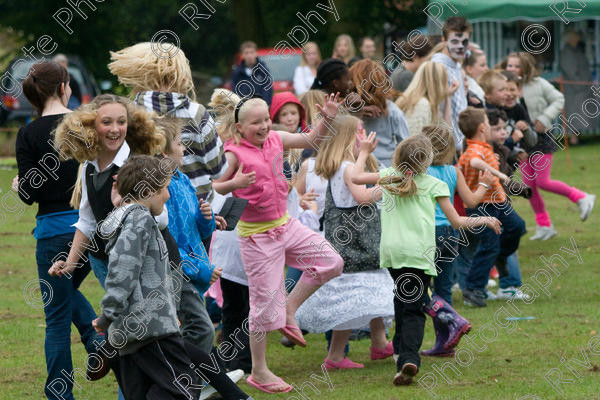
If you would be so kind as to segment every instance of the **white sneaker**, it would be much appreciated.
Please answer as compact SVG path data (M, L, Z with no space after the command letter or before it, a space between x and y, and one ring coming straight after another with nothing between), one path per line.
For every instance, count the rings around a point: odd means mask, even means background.
M458 283L457 283L453 284L453 285L451 289L452 292L456 292L460 291L460 287Z
M549 226L540 226L538 225L536 229L536 233L532 236L531 235L530 240L547 240L555 236L556 236L557 232L554 227L553 225Z
M242 369L238 369L233 371L227 372L227 376L235 383L236 383L244 376L244 372ZM216 391L212 386L208 385L203 389L202 388L201 394L199 400L205 400L207 399L216 393Z
M393 359L395 363L396 363L399 358L399 354L393 354Z
M498 289L497 296L498 299L510 299L529 300L530 296L524 293L519 289L515 287L509 287L504 289L500 288Z
M487 286L490 287L495 287L497 286L497 282L493 279L490 278L488 281L488 282Z
M580 217L582 221L585 221L588 217L593 209L596 196L586 193L585 197L579 200L577 203L580 210Z
M485 294L485 300L488 301L493 301L498 299L498 297L492 292L488 289L486 289Z

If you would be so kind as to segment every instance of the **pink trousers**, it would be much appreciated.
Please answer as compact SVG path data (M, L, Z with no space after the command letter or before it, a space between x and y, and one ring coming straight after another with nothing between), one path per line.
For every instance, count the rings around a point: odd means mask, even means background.
M304 271L299 281L306 284L319 286L342 273L343 265L343 260L330 244L320 235L291 217L286 224L260 234L255 234L248 237L239 237L241 257L248 280L250 303L249 327L251 332L267 332L284 327L286 319L286 301L287 293L284 283L284 264Z
M530 203L535 214L536 222L538 226L551 226L550 216L546 210L544 201L539 190L540 189L561 195L566 197L573 202L576 202L585 196L585 193L574 187L569 186L561 181L553 180L550 178L552 163L552 154L539 154L534 153L531 157L521 162L520 166L524 183L532 188L532 196L530 199Z

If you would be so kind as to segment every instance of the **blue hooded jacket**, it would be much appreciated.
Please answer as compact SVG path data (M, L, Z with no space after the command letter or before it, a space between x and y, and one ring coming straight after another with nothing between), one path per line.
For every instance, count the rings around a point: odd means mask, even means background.
M168 188L170 197L166 204L169 218L168 227L178 246L181 259L183 272L189 277L201 296L208 289L214 267L211 263L201 240L211 235L216 226L214 216L209 220L202 215L198 202L195 189L186 175L177 170L173 174Z

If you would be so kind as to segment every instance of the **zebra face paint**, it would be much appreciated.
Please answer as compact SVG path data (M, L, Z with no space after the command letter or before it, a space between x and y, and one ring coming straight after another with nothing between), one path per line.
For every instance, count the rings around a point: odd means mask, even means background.
M470 34L467 32L462 32L458 33L456 32L452 32L448 34L447 43L447 49L450 55L454 60L459 61L464 60L465 56L469 43L469 38Z

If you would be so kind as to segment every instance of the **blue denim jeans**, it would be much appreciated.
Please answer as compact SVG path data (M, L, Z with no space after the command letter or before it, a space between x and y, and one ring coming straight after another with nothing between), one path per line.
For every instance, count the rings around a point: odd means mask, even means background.
M499 287L503 289L510 287L518 287L522 286L522 279L520 270L520 266L518 256L518 251L516 251L510 255L507 260L507 266L509 271L508 275L499 279Z
M62 369L72 375L73 367L71 353L71 322L76 326L81 336L81 341L84 345L88 353L97 352L93 342L98 336L90 323L97 317L93 308L78 288L90 271L90 264L86 263L72 273L70 278L64 277L60 278L48 276L48 272L57 254L69 252L69 243L73 238L73 234L64 234L53 237L38 240L36 247L36 257L40 287L44 302L44 307L46 326L44 347L48 377L45 386L45 393L48 399L74 399L72 391L74 381L61 374ZM85 370L83 363L75 367Z
M452 293L451 289L452 285L453 269L453 262L457 249L457 245L455 242L447 240L450 236L457 236L455 231L450 225L445 225L443 226L436 226L436 246L437 250L436 259L436 263L437 277L434 278L434 293L442 297L447 302L452 306ZM454 251L449 250L447 246L451 247ZM446 258L452 261L445 261Z
M467 229L463 229L463 232L466 238L467 244L458 246L458 255L453 262L454 282L458 283L461 290L466 289L466 278L470 270L473 258L478 246L477 240L471 232Z
M89 255L89 261L92 269L103 289L105 289L105 282L108 272L108 260L102 260L91 255ZM118 400L125 400L124 395L119 387L118 394Z
M508 202L496 205L485 203L476 209L467 209L467 214L475 218L478 216L489 216L498 218L502 224L502 232L499 236L489 228L474 228L474 232L480 232L475 235L479 244L473 257L472 264L466 280L466 289L472 289L485 290L489 277L490 271L498 257L508 257L518 249L521 237L525 231L525 223Z

